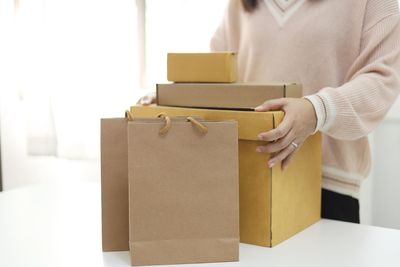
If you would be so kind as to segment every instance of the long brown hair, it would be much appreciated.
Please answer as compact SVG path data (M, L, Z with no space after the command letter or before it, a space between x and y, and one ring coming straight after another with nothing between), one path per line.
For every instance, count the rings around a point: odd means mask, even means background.
M258 6L259 2L259 0L241 0L243 7L247 12L251 12L255 10Z

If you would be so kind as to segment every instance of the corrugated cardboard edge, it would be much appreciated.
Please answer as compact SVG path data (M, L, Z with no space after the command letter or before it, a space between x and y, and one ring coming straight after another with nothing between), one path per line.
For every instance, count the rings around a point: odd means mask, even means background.
M273 220L272 222L273 216L272 212L273 202L272 194L273 192L273 168L269 168L270 172L270 187L269 185L270 191L270 205L269 209L270 213L270 229L269 227L270 234L267 247L272 247L273 232L272 230ZM275 114L273 114L272 119L273 124L273 128L276 129L277 125L276 117ZM285 91L285 96L286 94L286 90ZM286 88L286 86L284 87Z
M237 80L237 54L234 52L227 52L230 53L226 55L226 64L228 64L229 65L225 68L228 69L229 69L229 74L228 72L229 77L227 77L227 80L232 83L236 82Z

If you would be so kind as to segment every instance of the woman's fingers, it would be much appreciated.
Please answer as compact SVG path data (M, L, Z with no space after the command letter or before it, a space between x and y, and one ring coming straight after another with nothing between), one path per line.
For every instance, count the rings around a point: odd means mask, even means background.
M139 104L146 105L150 105L152 102L152 98L148 96L146 96L141 99L141 103Z
M295 133L294 132L292 128L287 135L275 142L271 142L268 144L264 146L261 146L257 147L257 152L261 152L273 154L272 153L278 152L282 150L286 147L290 145L296 137Z
M156 97L154 93L151 93L142 97L138 100L137 104L142 105L149 105L155 102Z
M293 120L287 117L284 118L284 119L279 125L276 129L273 129L267 132L260 133L258 136L259 139L263 141L267 141L270 142L275 141L287 135L292 128L293 124Z
M260 112L264 112L274 110L281 110L286 105L288 101L284 98L280 98L280 99L269 100L264 102L264 103L259 106L255 108L255 111Z
M269 142L269 144L257 147L257 152L266 152L272 155L271 156L267 166L272 167L279 161L282 161L282 167L286 168L298 147L303 141L315 131L315 127L317 120L312 103L305 99L286 98L267 101L255 109L258 111L263 111L280 110L284 111L285 115L283 120L276 129L271 130L267 132L260 133L258 137L260 140ZM292 140L296 140L294 145Z
M281 168L284 172L286 170L291 160L295 154L296 152L296 150L294 151L290 154L283 160L282 160L281 164Z
M285 159L297 149L297 147L291 144L276 154L272 156L268 162L268 167L271 168L277 163L277 162L282 161Z

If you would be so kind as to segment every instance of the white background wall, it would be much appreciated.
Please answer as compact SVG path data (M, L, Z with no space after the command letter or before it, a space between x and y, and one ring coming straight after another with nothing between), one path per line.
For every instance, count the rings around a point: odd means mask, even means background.
M7 64L1 63L10 78L4 85L0 94L0 113L2 145L4 186L5 190L69 177L73 179L77 178L99 180L99 118L104 117L121 116L130 105L135 104L138 98L148 92L139 86L140 78L146 81L146 90L155 90L155 83L165 81L166 71L166 54L170 51L208 51L209 40L221 19L227 0L170 0L147 0L146 40L147 71L142 72L145 77L139 77L137 21L135 0L19 0L19 11L14 18L14 0L3 0L1 14L6 15L8 32L4 40L10 40L4 44L0 42L1 51L8 56ZM43 141L48 148L41 151L54 151L56 156L30 156L26 152L36 150L31 147L45 133L47 140ZM57 142L53 143L52 138L57 138ZM208 15L204 21L204 14Z
M398 109L399 101L398 101L396 106L388 117L374 135L375 140L374 145L374 163L372 200L372 224L380 226L400 229L400 113Z

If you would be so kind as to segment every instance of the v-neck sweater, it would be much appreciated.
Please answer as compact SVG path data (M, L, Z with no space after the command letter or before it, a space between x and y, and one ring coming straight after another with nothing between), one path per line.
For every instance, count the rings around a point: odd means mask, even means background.
M261 0L263 1L270 2L274 4L279 8L283 11L282 12L286 11L287 10L291 7L297 2L300 0Z
M244 11L240 0L230 0L223 20L211 41L211 49L215 51L236 51L238 55L238 73L240 82L297 82L302 84L304 94L313 104L317 117L317 131L323 132L323 188L358 198L361 181L368 175L371 165L371 159L368 136L380 123L398 96L400 88L400 18L397 0L306 0L283 24L278 22L267 6L266 0L260 0L257 9L251 13Z

